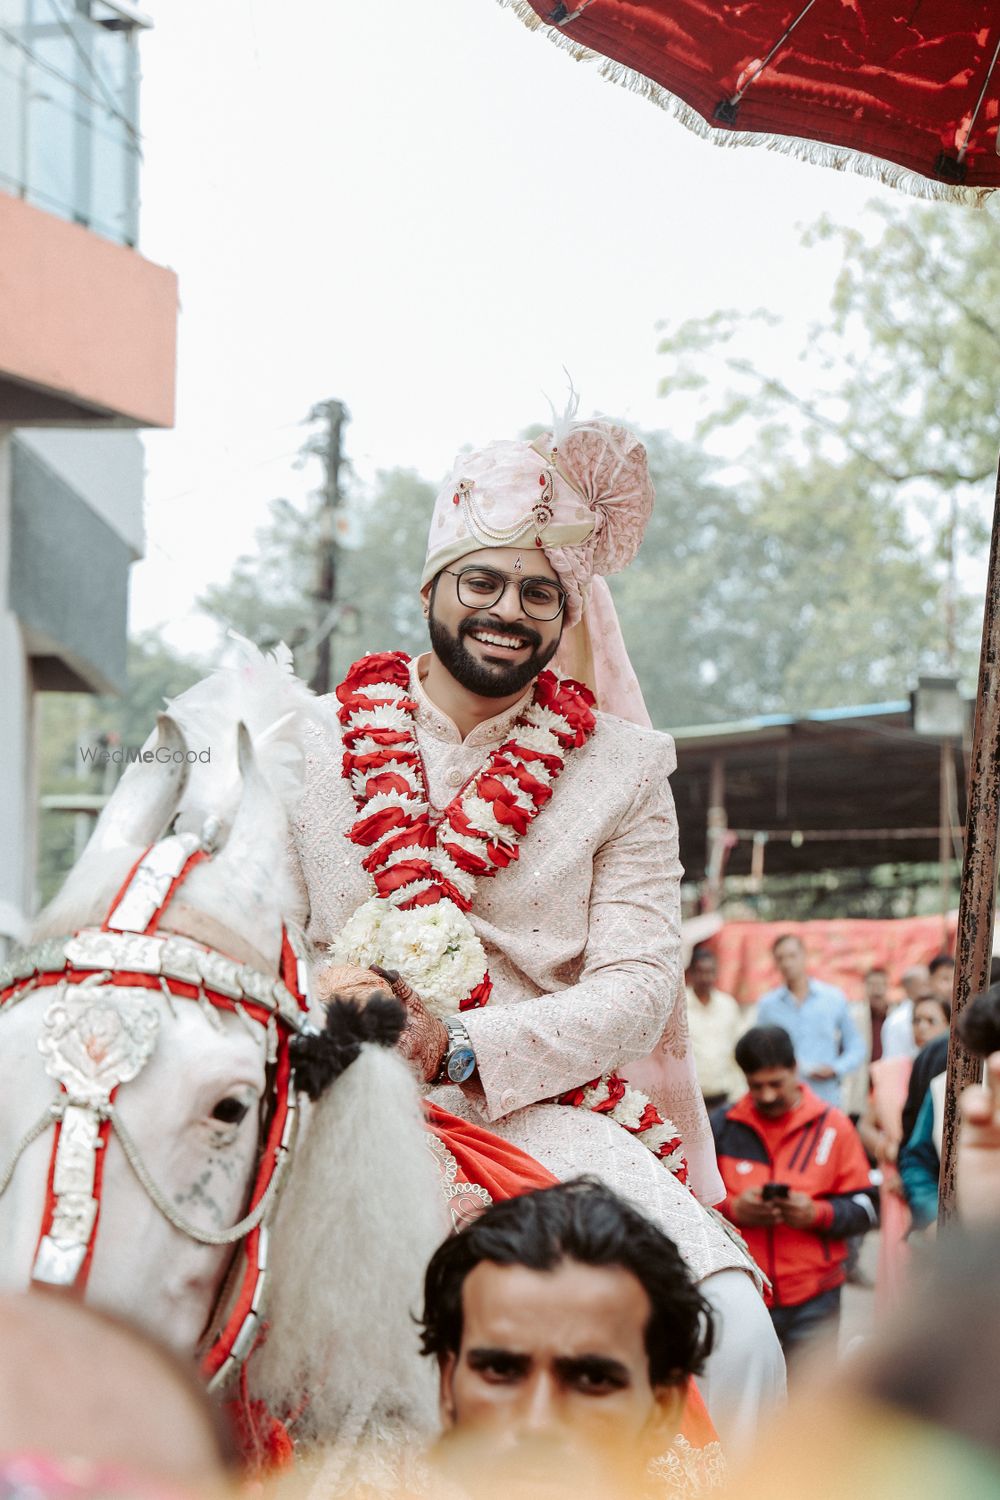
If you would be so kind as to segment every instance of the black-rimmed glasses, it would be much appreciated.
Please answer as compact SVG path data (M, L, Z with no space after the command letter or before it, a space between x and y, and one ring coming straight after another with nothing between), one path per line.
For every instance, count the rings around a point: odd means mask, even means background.
M521 609L527 617L550 622L559 617L565 607L567 595L562 586L553 581L537 577L519 577L481 566L470 566L459 570L442 569L457 579L457 592L460 603L467 608L491 607L500 601L510 583L518 584Z

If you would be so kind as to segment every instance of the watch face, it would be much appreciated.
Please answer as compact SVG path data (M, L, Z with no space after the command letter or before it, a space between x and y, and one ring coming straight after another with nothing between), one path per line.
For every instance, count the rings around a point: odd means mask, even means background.
M460 1046L450 1053L447 1062L447 1075L450 1082L457 1084L467 1081L474 1071L476 1064L475 1051L469 1046Z

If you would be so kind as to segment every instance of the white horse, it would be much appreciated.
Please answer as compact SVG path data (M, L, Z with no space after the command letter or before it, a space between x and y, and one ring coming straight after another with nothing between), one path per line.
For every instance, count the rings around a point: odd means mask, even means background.
M179 1350L200 1357L215 1386L230 1387L249 1353L247 1389L279 1418L291 1417L299 1444L332 1446L341 1453L424 1440L436 1424L435 1376L419 1356L416 1324L423 1268L449 1223L412 1076L392 1048L399 1017L338 1006L336 1035L308 994L299 925L305 909L288 854L287 816L301 784L300 732L314 702L282 654L268 660L244 645L239 668L217 673L170 705L142 759L123 776L66 886L37 922L28 950L0 973L0 1290L51 1282L74 1287L97 1305L137 1318Z

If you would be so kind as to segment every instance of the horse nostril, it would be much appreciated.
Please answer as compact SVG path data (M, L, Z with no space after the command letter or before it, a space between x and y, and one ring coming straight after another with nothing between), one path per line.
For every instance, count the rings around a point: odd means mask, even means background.
M246 1116L250 1106L244 1101L235 1097L227 1097L218 1102L212 1112L212 1118L222 1123L239 1125Z

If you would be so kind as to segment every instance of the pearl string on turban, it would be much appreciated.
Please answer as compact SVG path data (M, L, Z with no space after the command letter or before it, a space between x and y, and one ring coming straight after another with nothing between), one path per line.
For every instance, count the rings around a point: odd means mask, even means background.
M549 432L530 442L496 442L476 452L458 455L451 477L436 498L421 586L430 582L441 569L474 552L493 547L537 547L545 553L567 594L566 618L562 641L553 664L562 672L592 687L600 709L649 727L650 720L629 658L605 575L622 570L636 555L652 510L654 492L642 443L626 428L598 420L568 424L555 436Z

